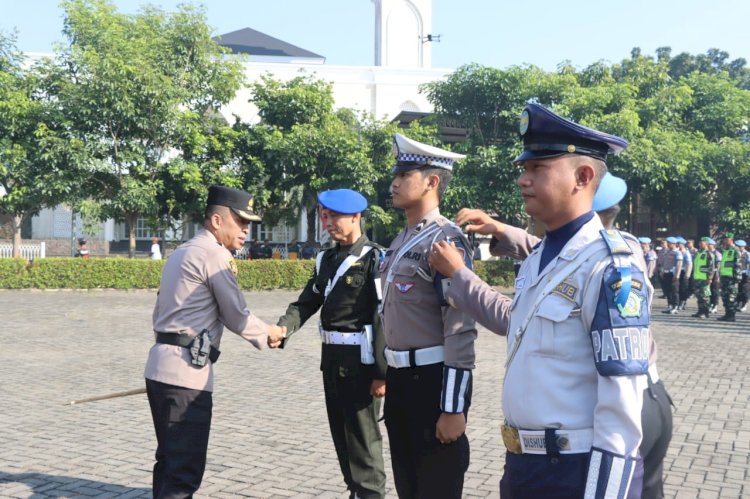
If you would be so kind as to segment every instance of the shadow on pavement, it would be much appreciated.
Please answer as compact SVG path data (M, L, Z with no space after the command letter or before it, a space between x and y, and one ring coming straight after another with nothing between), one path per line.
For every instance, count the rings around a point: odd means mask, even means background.
M29 489L29 497L34 499L54 497L90 497L107 498L126 497L130 498L143 497L151 497L151 488L135 488L74 477L53 475L42 473L20 473L16 474L0 471L0 495L4 495L3 490L15 483L26 485ZM14 497L20 497L22 490L15 490L10 491Z
M667 324L674 327L683 327L699 331L703 331L710 329L712 333L750 334L750 314L744 313L737 314L736 318L736 322L726 322L718 321L717 318L722 316L722 313L713 314L707 319L703 319L691 317L695 310L686 310L674 315L662 314L660 309L653 308L651 319L653 323L663 324Z

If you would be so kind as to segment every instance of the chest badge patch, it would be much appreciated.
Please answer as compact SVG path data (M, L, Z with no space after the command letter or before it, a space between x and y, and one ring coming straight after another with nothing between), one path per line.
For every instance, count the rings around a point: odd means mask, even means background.
M414 283L397 283L397 282L393 285L402 293L406 293L416 284Z
M631 291L625 304L621 305L617 304L617 307L622 318L641 318L644 299L644 297L634 291Z

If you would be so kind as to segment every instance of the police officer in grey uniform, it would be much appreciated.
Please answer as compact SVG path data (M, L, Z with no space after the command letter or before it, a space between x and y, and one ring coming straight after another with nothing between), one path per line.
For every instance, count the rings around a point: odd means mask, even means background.
M397 153L391 188L394 207L404 209L408 225L393 241L387 252L381 269L382 291L382 312L386 344L387 388L384 415L389 438L396 491L401 498L461 498L464 476L469 464L469 442L465 432L467 414L471 403L472 373L475 362L474 344L476 337L475 321L466 314L448 305L444 295L449 283L428 265L427 256L433 242L449 240L462 250L467 266L472 264L471 245L458 227L439 214L439 204L452 172L453 162L464 157L395 134Z
M575 497L601 497L614 492L613 497L640 497L642 476L638 449L642 438L641 409L648 368L650 307L653 289L645 274L643 259L635 255L618 230L606 230L591 210L595 188L606 172L605 157L628 146L623 139L586 128L564 119L536 104L528 104L523 112L520 127L525 149L516 159L525 168L518 181L528 212L547 226L546 236L523 263L515 284L515 298L504 297L464 267L448 244L436 243L431 260L439 270L453 279L447 297L455 307L466 311L495 333L508 335L509 346L503 395L503 439L508 451L500 491L502 498ZM495 234L496 223L475 226L474 232ZM440 265L440 256L449 255L450 265Z
M352 498L383 498L385 493L385 477L381 434L378 423L380 400L384 395L386 366L383 354L385 345L378 310L380 249L361 232L361 212L367 208L367 201L360 193L346 188L319 193L318 197L327 229L336 245L317 255L315 272L296 301L290 305L278 323L289 331L284 343L317 311L321 310L319 329L322 342L321 367L329 424L341 471Z
M249 222L261 220L251 211L252 201L249 193L233 188L213 185L209 190L203 229L194 237L177 248L165 263L153 315L155 343L149 352L144 375L158 444L153 472L153 494L155 498L190 498L199 487L204 473L212 412L213 364L218 360L220 342L224 326L259 349L267 343L271 347L280 345L284 332L279 326L266 324L250 312L236 278L237 269L231 252L240 248L246 240Z

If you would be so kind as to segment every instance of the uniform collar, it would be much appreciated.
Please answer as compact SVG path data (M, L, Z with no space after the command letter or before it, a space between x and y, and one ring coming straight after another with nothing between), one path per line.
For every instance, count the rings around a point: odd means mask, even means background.
M351 245L347 246L343 246L338 242L336 246L338 252L344 251L348 254L354 254L359 255L362 248L369 240L365 234L363 234Z
M206 238L209 239L213 242L223 247L214 234L208 230L204 228L202 228L196 233L196 237Z
M407 226L406 231L408 233L416 233L420 232L440 217L439 207L436 207L425 214L419 223L411 225Z
M564 231L564 233L551 235L553 237L568 236L567 241L558 255L558 257L567 260L571 260L587 245L601 236L599 232L603 227L601 220L594 213L591 217L592 212L589 212L547 235Z

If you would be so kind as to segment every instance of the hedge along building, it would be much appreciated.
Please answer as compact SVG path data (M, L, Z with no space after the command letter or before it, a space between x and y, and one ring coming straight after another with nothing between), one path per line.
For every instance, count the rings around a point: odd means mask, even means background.
M375 12L374 66L343 66L326 64L323 56L249 28L240 29L217 37L217 41L237 54L246 54L245 74L248 84L258 81L262 75L270 73L277 79L286 81L299 76L301 70L318 78L332 83L335 106L368 112L376 117L405 122L432 112L432 106L419 91L419 85L446 77L452 70L431 68L432 0L372 0ZM23 237L43 240L58 239L72 240L83 235L81 219L63 205L52 209L45 209L32 219L23 232ZM269 227L263 224L253 224L252 239L269 240L277 244L307 239L307 216L303 211L296 226ZM257 108L249 102L250 88L246 87L238 92L234 99L219 112L231 124L236 114L244 122L253 123L258 121ZM88 235L91 240L112 241L113 250L126 249L128 232L125 224L110 220L99 225L97 233ZM136 228L138 251L148 251L153 233L143 219L139 219ZM167 234L167 238L188 239L196 228L190 227L182 234ZM327 236L318 225L316 232L318 239Z

